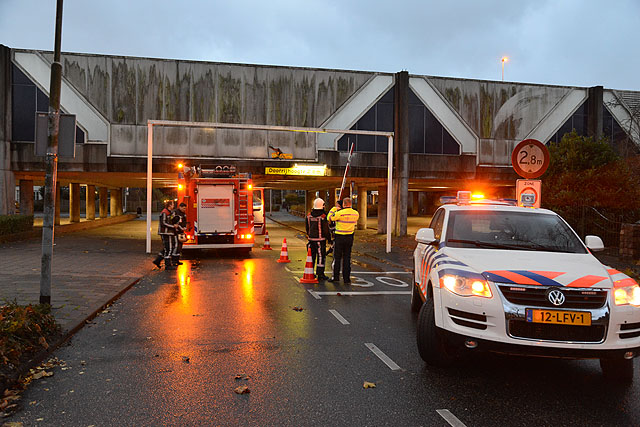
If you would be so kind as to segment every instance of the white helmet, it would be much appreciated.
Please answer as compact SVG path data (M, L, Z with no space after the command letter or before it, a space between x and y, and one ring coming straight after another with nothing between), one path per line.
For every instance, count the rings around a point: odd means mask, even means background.
M316 200L315 198L313 205L313 209L323 209L325 203L323 199L319 198L317 198Z

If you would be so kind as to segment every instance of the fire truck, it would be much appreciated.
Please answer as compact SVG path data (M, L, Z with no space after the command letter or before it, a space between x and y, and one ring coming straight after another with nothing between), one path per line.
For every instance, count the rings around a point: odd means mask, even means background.
M235 166L218 165L209 167L205 166L182 167L178 175L178 204L184 202L187 206L186 214L188 223L186 233L187 239L184 243L183 249L221 249L235 248L250 251L254 244L253 186L250 174L236 172Z

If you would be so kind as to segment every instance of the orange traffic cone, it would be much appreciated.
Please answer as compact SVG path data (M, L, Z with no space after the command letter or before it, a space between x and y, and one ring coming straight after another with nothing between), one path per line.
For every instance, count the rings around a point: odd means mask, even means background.
M288 252L287 247L286 238L284 238L281 251L280 258L276 261L279 263L289 263L290 261L288 257Z
M264 244L262 248L262 250L272 250L272 248L270 245L269 235L268 232L266 232Z
M300 283L307 284L317 284L318 281L314 274L313 269L313 262L311 253L311 249L309 247L305 267L303 276L300 280Z

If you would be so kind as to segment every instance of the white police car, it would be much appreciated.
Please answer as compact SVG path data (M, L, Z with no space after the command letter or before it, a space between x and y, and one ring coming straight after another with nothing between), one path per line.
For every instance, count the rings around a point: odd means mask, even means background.
M614 269L602 265L590 252L603 249L603 242L598 236L587 236L584 243L560 216L550 210L519 207L507 202L471 201L469 192L459 192L457 201L437 208L429 228L420 229L416 235L418 243L414 253L414 283L411 299L411 310L418 311L417 342L420 355L427 364L446 365L451 361L458 349L465 348L516 354L581 358L599 358L604 375L630 381L633 375L633 358L640 353L640 287L633 279Z

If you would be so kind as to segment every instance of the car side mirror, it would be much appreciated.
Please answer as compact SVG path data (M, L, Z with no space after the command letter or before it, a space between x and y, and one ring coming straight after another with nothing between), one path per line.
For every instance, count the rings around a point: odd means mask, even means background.
M420 228L416 234L415 239L417 242L425 244L430 244L436 241L434 230L430 228Z
M602 240L600 237L593 235L587 235L585 238L585 243L587 247L588 248L593 251L600 251L604 250L604 245Z

